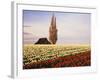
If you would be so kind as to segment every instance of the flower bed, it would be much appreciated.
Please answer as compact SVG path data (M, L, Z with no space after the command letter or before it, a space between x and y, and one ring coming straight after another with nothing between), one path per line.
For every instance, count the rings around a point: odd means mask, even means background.
M90 66L91 64L91 52L89 51L85 51L87 52L83 52L79 54L69 55L58 57L46 60L42 61L34 62L28 63L30 64L25 64L23 65L23 69L32 69L45 68L53 68L66 67L73 67L86 66Z

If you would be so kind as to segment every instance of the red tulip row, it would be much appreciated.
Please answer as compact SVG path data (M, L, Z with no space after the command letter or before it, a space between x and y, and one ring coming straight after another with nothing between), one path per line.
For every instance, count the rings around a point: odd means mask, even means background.
M79 54L72 55L68 55L63 57L60 57L56 58L43 61L30 63L28 64L23 65L23 69L31 69L44 68L52 68L65 67L73 67L86 66L90 66L91 64L91 52L90 51L86 51L88 52L84 52Z

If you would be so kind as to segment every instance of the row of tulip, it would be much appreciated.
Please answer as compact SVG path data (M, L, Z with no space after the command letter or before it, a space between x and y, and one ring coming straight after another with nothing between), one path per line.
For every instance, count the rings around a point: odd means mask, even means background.
M59 57L70 55L78 54L84 52L86 52L90 50L90 47L88 46L64 46L66 45L62 46L64 45L59 46L53 45L26 45L28 46L24 46L23 55L23 64L27 64L35 62L38 62L46 60L53 59Z
M89 51L85 52L78 54L65 56L56 58L43 61L37 62L33 62L28 64L24 64L23 67L23 69L32 69L45 68L53 68L66 67L77 67L86 66L90 66L91 64L91 53L92 52Z

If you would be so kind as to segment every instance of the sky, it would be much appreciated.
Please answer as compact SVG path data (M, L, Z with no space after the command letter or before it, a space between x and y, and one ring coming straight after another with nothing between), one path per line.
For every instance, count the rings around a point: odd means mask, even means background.
M27 10L23 10L23 36L24 44L33 44L38 41L38 39L43 37L47 37L48 41L49 33L49 29L51 22L52 15L54 14L56 18L56 24L57 26L56 25L58 32L57 31L58 36L58 39L56 44L90 44L91 28L90 30L91 24L90 26L91 22L91 14L87 13L67 12L55 12L41 11Z

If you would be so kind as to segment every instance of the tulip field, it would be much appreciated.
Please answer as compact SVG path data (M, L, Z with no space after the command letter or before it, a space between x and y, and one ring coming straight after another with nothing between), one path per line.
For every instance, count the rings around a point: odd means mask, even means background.
M91 64L91 50L89 45L36 45L32 44L34 45L24 45L23 52L23 69L31 69L46 68L51 68L66 67L71 67L86 66L90 66Z

